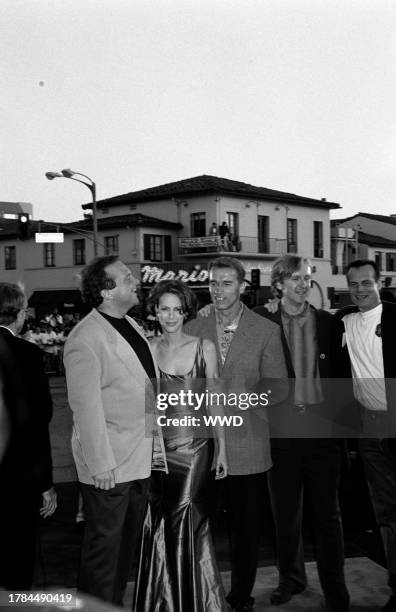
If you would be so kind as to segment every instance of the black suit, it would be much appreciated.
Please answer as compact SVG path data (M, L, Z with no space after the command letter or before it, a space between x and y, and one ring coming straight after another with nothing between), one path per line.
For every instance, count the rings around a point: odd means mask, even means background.
M0 585L10 589L29 589L32 583L38 522L38 510L42 493L52 487L52 468L49 432L49 424L52 414L52 403L47 379L44 372L42 351L33 344L14 336L10 330L0 326L0 367L2 375L3 395L10 425L10 436L5 454L0 467L0 482L2 493L2 502L0 506L0 538L1 544L0 567Z
M382 304L381 329L377 331L381 336L386 395L387 410L385 414L368 410L360 405L363 427L363 436L359 441L359 448L367 479L377 522L381 532L388 567L389 585L396 596L396 435L396 361L395 357L396 335L396 304L384 302ZM357 307L348 307L337 312L335 316L334 351L337 377L351 377L351 365L347 345L342 346L342 337L345 330L342 318L346 315L359 311Z
M275 522L280 586L292 590L303 589L306 585L302 532L303 491L308 489L312 515L312 522L315 534L318 571L322 587L327 600L339 612L348 609L349 605L344 576L343 535L337 489L339 482L341 455L339 441L324 437L315 438L315 428L311 429L310 422L315 415L327 415L326 402L305 408L305 412L299 413L299 409L294 406L294 389L291 383L288 400L281 405L279 414L294 424L281 423L275 407L270 415L270 426L283 427L284 435L293 435L295 425L300 421L302 436L306 430L308 437L271 437L271 447L273 466L268 475L270 496ZM330 354L332 326L332 316L326 312L310 307L315 314L318 363L323 395L326 399L331 371ZM296 378L287 340L282 323L281 309L272 315L265 307L256 307L255 311L281 326L281 336L289 378ZM327 424L328 420L319 418L318 422Z

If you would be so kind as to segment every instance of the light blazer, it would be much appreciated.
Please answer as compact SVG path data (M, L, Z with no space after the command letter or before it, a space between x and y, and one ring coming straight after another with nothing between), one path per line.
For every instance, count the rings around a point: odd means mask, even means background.
M205 318L200 316L186 324L185 329L186 333L212 340L216 347L220 377L226 382L229 393L261 393L271 389L272 393L269 397L269 402L279 401L288 395L287 374L281 342L279 327L274 323L267 321L244 306L243 312L237 329L235 333L223 366L217 336L215 312ZM232 410L233 414L238 414L243 417L243 427L225 426L226 444L230 475L252 474L267 471L271 466L268 421L266 407L255 408L251 407L247 410ZM231 409L225 406L225 414Z
M155 398L144 368L129 344L97 310L93 309L72 331L66 341L64 355L69 403L72 410L74 423L72 441L73 453L80 481L92 485L92 476L114 469L117 483L149 477L151 469L153 439L147 423L145 411L147 393L151 403ZM135 330L144 338L144 334L132 318L126 317ZM158 371L153 357L157 375Z

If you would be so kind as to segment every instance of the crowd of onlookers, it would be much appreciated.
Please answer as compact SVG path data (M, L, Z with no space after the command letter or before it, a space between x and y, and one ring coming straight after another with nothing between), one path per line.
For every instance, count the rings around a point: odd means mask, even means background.
M80 313L67 313L61 314L56 307L52 312L46 314L41 318L27 318L21 337L39 346L44 352L45 369L48 374L63 374L63 346L70 331L79 321L81 317Z

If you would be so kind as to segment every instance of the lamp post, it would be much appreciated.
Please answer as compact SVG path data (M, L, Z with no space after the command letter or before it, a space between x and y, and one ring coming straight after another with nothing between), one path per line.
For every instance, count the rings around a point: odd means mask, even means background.
M97 212L96 189L96 184L91 178L84 174L79 172L73 171L70 169L64 169L59 172L46 172L45 175L48 180L52 180L56 178L65 178L73 180L82 184L88 187L91 192L92 198L92 207L93 229L93 233L94 255L96 257L98 253L98 238ZM76 177L76 175L83 177L89 182L82 180Z

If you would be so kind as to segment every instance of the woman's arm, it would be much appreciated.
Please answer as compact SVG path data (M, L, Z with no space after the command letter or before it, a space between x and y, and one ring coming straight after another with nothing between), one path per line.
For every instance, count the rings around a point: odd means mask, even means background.
M203 342L203 351L205 360L206 368L205 372L206 376L207 388L209 392L221 392L221 387L218 373L216 347L212 341L205 339ZM224 427L217 422L214 428L218 446L216 461L216 478L218 479L226 477L228 472L228 466L226 452ZM211 415L220 417L224 416L223 406L219 404L214 405L209 401L208 409Z

